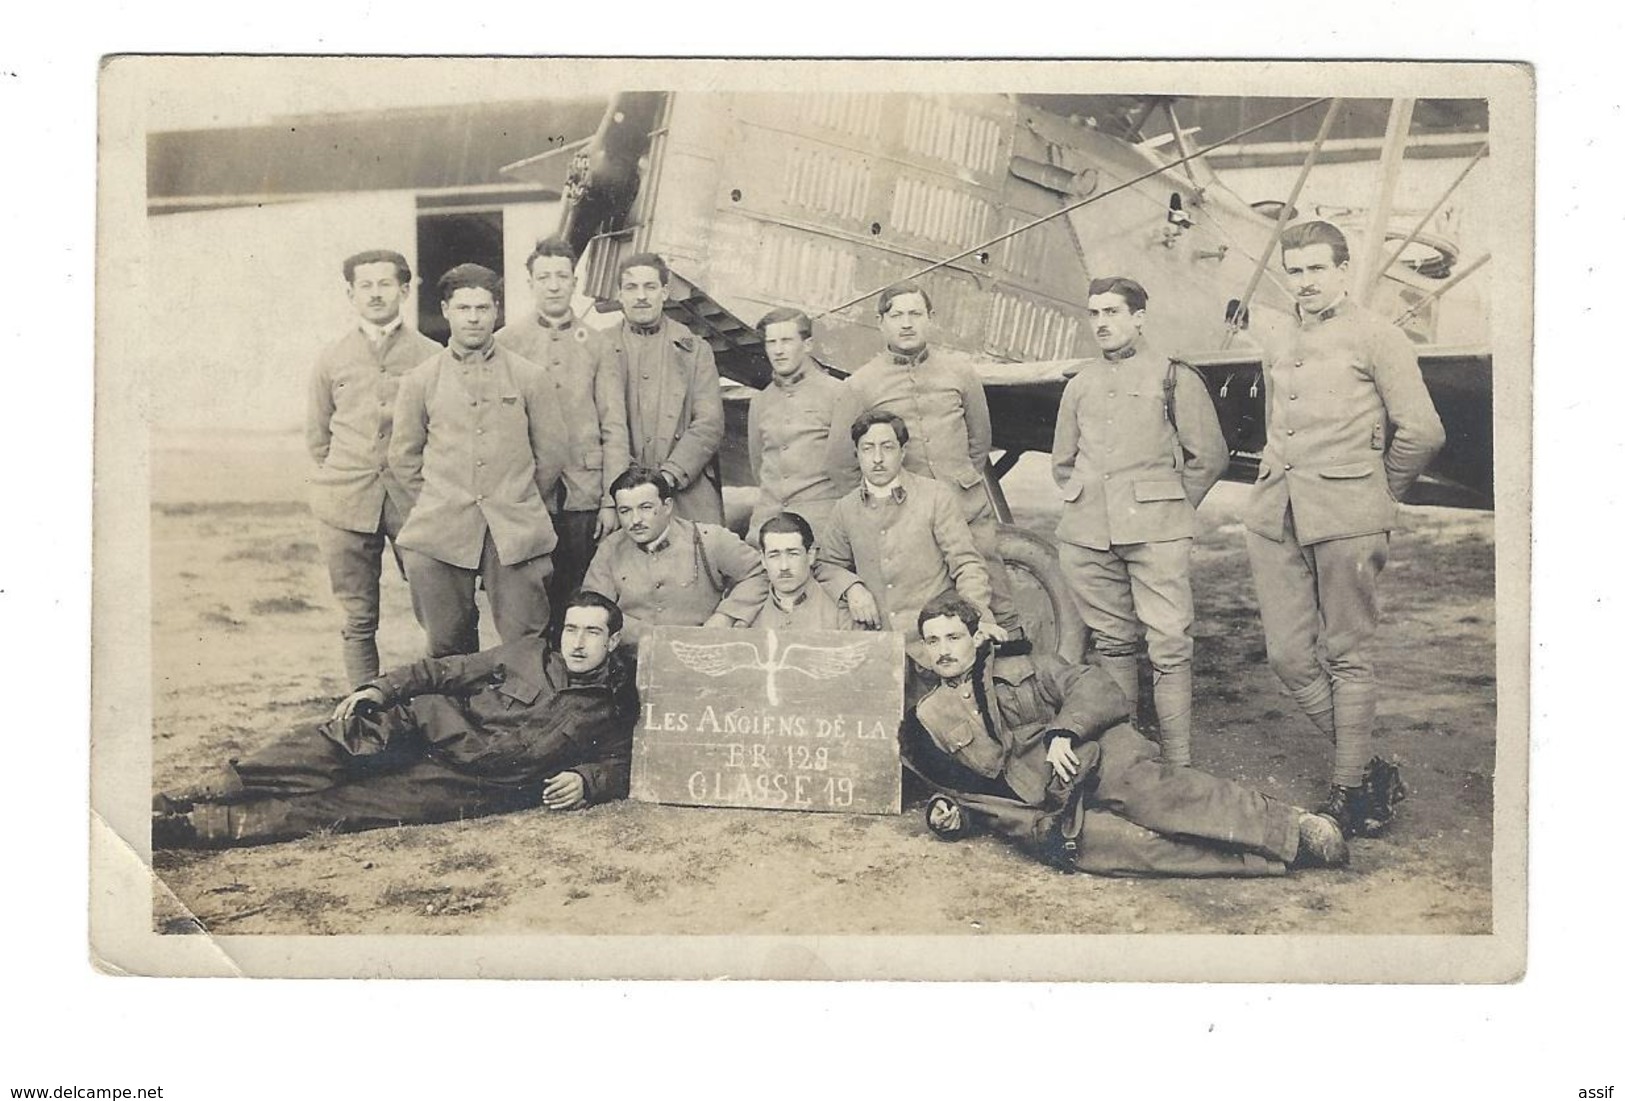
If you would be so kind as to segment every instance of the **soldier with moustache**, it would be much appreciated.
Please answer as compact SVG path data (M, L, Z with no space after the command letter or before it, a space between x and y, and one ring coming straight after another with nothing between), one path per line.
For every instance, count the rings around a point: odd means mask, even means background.
M909 658L904 694L911 703L922 689L927 656L921 645L916 622L917 613L929 600L952 593L984 613L992 600L987 568L961 512L953 487L909 472L906 457L912 435L902 418L891 412L872 410L859 415L848 432L863 472L861 485L838 501L822 539L822 554L831 565L855 570L878 602L876 619L881 628L903 633ZM982 635L1004 641L1009 635L985 613L980 618Z
M312 372L308 390L306 441L317 468L311 479L311 508L320 525L319 542L328 568L332 590L346 618L340 633L347 684L362 684L378 674L379 657L375 638L379 623L381 569L386 544L393 546L410 508L410 496L388 467L395 401L402 376L441 350L439 345L405 324L402 310L411 290L412 274L404 255L390 250L370 250L347 257L342 264L347 296L357 316L356 324L323 350Z
M844 383L832 417L827 463L842 492L854 490L863 478L849 443L849 429L860 415L869 411L890 412L904 420L912 445L908 451L907 470L916 476L934 479L952 491L990 577L992 617L1007 631L1019 636L1022 632L1007 571L997 546L997 522L981 477L992 446L991 422L985 392L973 366L955 353L929 347L933 321L931 299L920 285L908 281L883 290L878 299L879 323L887 348L855 371Z
M1067 384L1059 406L1052 450L1053 475L1063 497L1056 533L1063 574L1091 636L1090 661L1102 667L1135 709L1138 696L1138 642L1146 637L1164 763L1187 766L1191 762L1193 625L1194 611L1190 572L1197 508L1228 465L1228 449L1204 381L1191 367L1157 352L1144 333L1148 295L1138 282L1120 275L1091 281L1086 308L1104 359L1085 364Z
M933 674L933 686L907 715L900 735L904 760L936 793L926 804L927 827L945 841L984 829L1014 841L1060 869L1107 875L1276 876L1291 868L1343 865L1350 857L1346 841L1334 821L1225 779L1155 761L1155 748L1131 724L1127 702L1102 668L1067 664L1051 655L1034 654L1028 641L979 644L980 610L953 595L930 601L918 614L918 626Z
M815 534L809 522L796 512L784 511L764 521L759 532L761 562L770 587L769 598L755 614L739 620L734 626L768 628L776 630L848 630L855 626L850 608L813 576L813 568L819 557Z
M625 374L621 364L602 335L579 323L573 313L576 255L568 243L557 239L539 240L526 262L535 313L510 322L495 333L495 343L550 371L563 399L563 418L569 433L570 456L558 495L549 504L559 542L552 553L553 573L547 585L556 621L566 596L580 586L599 540L616 528L616 514L609 486L629 464Z
M1373 835L1385 829L1405 791L1396 765L1372 753L1379 692L1369 648L1378 626L1377 583L1389 553L1389 534L1397 522L1398 503L1444 444L1444 431L1422 378L1413 347L1401 329L1350 298L1349 246L1340 229L1325 221L1310 221L1287 227L1280 241L1287 285L1296 297L1297 326L1269 355L1265 375L1267 441L1244 520L1270 664L1310 721L1335 742L1331 784L1323 810L1355 835Z
M626 379L626 406L631 462L653 470L670 487L677 515L687 520L721 525L724 519L717 452L725 432L718 374L710 346L683 325L664 316L664 306L669 295L670 271L664 259L653 253L637 253L623 259L617 272L618 297L624 316L622 325L606 335Z
M611 485L619 516L619 528L601 543L584 581L584 588L613 598L625 612L625 644L635 652L651 627L655 625L729 627L741 622L754 622L770 599L770 585L764 573L762 556L727 528L678 516L671 484L656 471L634 464ZM816 564L813 569L837 599L846 598L873 623L873 598L851 573Z

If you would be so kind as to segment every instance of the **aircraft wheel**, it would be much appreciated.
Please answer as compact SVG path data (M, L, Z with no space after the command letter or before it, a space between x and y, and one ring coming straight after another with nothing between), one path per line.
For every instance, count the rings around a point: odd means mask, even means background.
M1057 653L1065 660L1077 662L1082 660L1086 631L1063 577L1056 547L1050 540L1027 529L1001 524L998 530L998 549L1010 575L1016 603L1028 635L1037 650Z

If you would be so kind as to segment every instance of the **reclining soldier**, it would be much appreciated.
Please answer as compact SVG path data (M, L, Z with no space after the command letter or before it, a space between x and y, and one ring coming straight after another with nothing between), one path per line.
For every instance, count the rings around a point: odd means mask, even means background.
M621 609L601 594L583 590L568 598L558 647L531 636L477 654L429 658L382 675L341 700L328 720L302 727L224 768L216 778L189 790L156 795L151 836L154 849L248 845L292 839L325 829L348 831L461 819L537 807L559 811L624 797L628 791L632 729L637 713L636 689L615 651L622 627Z
M1158 748L1130 725L1128 702L1105 671L1033 653L1027 641L977 646L980 610L949 594L929 602L919 613L918 625L938 683L905 718L901 743L905 762L936 793L927 803L927 825L937 836L952 841L981 827L1018 843L1061 869L1107 875L1270 876L1290 868L1347 864L1349 847L1335 822L1231 781L1157 761Z

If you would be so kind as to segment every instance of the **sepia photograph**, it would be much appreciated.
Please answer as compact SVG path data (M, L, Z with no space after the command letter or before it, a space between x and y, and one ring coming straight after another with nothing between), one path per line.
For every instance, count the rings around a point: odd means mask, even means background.
M100 72L91 931L97 954L123 971L184 974L1509 982L1526 963L1534 105L1528 68L1490 63L760 61L116 56Z

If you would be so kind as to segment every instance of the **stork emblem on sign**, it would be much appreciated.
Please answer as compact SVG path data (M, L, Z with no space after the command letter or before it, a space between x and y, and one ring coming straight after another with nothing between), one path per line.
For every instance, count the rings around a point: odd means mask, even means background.
M767 653L765 659L756 643L745 641L705 644L670 641L671 651L685 666L707 676L719 677L740 669L758 669L765 672L765 695L770 706L779 705L777 677L780 672L795 672L816 680L831 680L853 672L867 661L869 646L867 642L832 647L792 643L779 653L776 631L767 629Z

